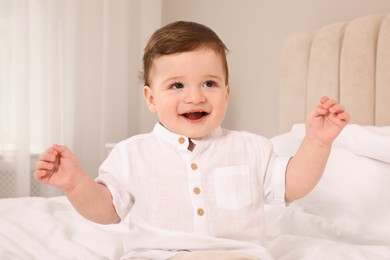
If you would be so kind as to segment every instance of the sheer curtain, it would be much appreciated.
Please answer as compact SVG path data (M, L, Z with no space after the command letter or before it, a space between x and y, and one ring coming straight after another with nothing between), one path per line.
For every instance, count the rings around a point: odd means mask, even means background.
M139 10L140 1L115 0L0 0L0 197L10 197L35 195L44 196L59 195L59 191L37 184L31 176L38 154L53 143L59 143L68 146L78 158L83 168L93 176L97 174L98 167L106 155L104 144L121 140L137 132L138 113L140 90L142 85L138 78L140 54L139 39Z

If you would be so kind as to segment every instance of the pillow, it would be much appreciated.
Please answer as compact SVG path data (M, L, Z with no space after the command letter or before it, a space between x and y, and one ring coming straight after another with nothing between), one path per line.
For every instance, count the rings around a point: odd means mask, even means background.
M340 221L352 223L369 238L376 241L390 241L390 164L390 126L382 127L354 125L347 125L335 141L323 176L317 186L305 197L290 204L289 206L311 214ZM305 134L304 124L293 125L290 132L278 136L271 139L276 152L282 155L293 155Z

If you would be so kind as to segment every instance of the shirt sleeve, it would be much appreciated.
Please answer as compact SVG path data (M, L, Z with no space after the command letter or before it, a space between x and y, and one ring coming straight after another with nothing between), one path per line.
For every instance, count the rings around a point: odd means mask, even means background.
M112 196L115 209L119 217L122 219L128 214L134 202L132 197L128 190L125 186L126 180L125 173L129 173L126 169L127 165L125 160L123 160L125 153L125 149L119 144L113 148L110 154L99 168L99 175L95 181L102 184L106 186L110 192Z
M266 164L265 174L263 182L265 201L268 204L274 205L285 206L285 189L286 171L288 163L291 158L290 156L280 156L274 153L272 143L267 141L263 144L264 150L264 160Z

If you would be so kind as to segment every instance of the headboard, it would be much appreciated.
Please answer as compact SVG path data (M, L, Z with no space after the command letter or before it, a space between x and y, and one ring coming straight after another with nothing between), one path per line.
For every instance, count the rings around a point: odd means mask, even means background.
M341 102L352 116L351 123L366 125L390 125L390 14L377 14L358 18L352 21L332 24L319 29L294 35L286 39L282 56L282 77L280 99L280 110L279 127L281 132L288 131L294 123L300 123L304 122L306 115L318 102L321 96L326 95Z

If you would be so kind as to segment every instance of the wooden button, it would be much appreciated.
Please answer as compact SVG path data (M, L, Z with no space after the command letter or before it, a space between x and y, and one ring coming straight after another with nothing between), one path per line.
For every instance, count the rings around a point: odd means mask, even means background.
M204 214L204 210L200 208L197 210L197 214L200 216L203 216Z
M196 163L192 163L191 166L192 170L197 170L198 169L198 165Z
M201 191L199 187L195 187L194 189L193 187L193 192L196 194L200 194Z
M180 137L178 140L179 143L182 144L185 142L185 138L184 137Z

